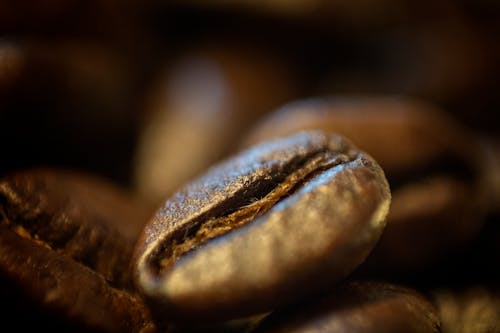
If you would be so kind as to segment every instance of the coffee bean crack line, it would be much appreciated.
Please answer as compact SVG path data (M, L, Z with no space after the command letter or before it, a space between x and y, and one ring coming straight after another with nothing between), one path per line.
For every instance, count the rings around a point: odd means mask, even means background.
M282 180L272 188L266 190L267 186L260 184L254 185L265 189L260 197L253 191L251 197L245 197L235 209L227 210L221 214L210 216L202 216L192 221L179 236L167 239L152 258L157 258L152 265L160 272L174 264L178 258L199 247L209 241L245 226L257 218L263 215L279 202L291 196L321 172L339 165L350 162L356 158L343 153L335 153L328 150L322 150L289 167L292 171L285 175Z
M22 207L24 203L9 186L4 184L0 184L0 226L7 228L22 238L29 240L38 245L44 247L61 255L67 256L66 251L67 244L71 242L78 234L86 232L84 225L76 225L69 223L65 223L65 228L63 233L51 240L40 237L39 235L53 235L54 231L51 225L54 219L35 208L29 208L30 216L16 215L8 212L17 206ZM87 250L84 255L77 258L71 257L71 259L91 269L94 269L94 263L97 249L99 248L99 242L95 246ZM113 280L108 282L113 284Z

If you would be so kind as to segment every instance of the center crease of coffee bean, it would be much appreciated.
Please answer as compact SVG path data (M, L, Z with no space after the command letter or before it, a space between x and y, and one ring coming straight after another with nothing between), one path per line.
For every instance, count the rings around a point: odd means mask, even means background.
M194 250L208 241L238 229L248 224L257 218L263 215L279 202L292 195L306 183L320 173L341 164L350 162L353 158L345 154L332 153L326 149L291 164L285 174L253 185L251 190L246 191L244 197L240 198L240 202L229 209L224 210L221 214L215 214L211 216L201 216L194 220L180 233L165 241L164 245L157 253L156 266L159 272L173 265L179 257Z
M43 208L39 208L39 202L24 202L11 187L5 184L0 184L0 227L4 227L10 230L18 236L57 253L68 257L84 266L94 270L96 268L99 244L87 244L85 248L77 247L84 250L78 252L68 253L68 246L71 247L75 240L84 235L91 235L96 233L90 227L83 224L80 225L66 221L67 217L64 213L65 208L60 208L58 217L51 216L43 212ZM109 279L110 277L104 276L112 286L115 282ZM30 213L25 215L26 210Z
M60 239L59 242L53 242L40 238L36 229L38 228L44 232L50 232L48 228L49 222L49 218L42 215L37 215L36 217L18 221L16 218L8 215L3 208L0 208L0 225L6 226L9 229L22 238L30 240L37 244L46 248L60 253L64 248L66 242L71 240L73 235L78 232L75 227L70 233L66 233L64 239Z

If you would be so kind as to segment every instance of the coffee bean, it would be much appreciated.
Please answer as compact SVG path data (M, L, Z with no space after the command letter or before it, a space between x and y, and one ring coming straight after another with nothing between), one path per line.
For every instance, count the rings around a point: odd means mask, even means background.
M242 141L242 146L247 146L274 138L290 135L298 131L309 130L322 130L336 133L350 139L359 147L374 157L390 178L400 175L404 176L417 170L426 169L435 164L437 159L459 157L458 162L476 164L476 144L464 128L442 110L427 102L402 96L368 95L336 95L295 101L284 105L266 117L250 131Z
M341 137L313 131L303 133L255 146L219 164L169 198L145 228L136 248L135 259L137 285L151 302L154 310L162 316L178 320L218 320L264 312L278 305L335 284L357 267L375 245L385 225L384 220L390 201L390 192L383 172L374 160Z
M33 303L35 308L53 313L60 318L78 326L107 332L138 331L152 328L148 310L134 291L130 276L130 260L134 244L147 214L137 202L120 190L100 179L75 172L45 169L36 169L5 176L0 182L0 276L6 285L21 291L17 298L26 299L26 303Z
M378 244L365 263L363 270L382 274L386 277L396 277L396 273L403 272L408 274L428 268L432 264L444 258L446 254L457 251L465 240L472 241L477 235L479 226L483 226L483 220L479 219L483 212L475 210L476 206L470 202L470 193L474 193L474 186L446 175L428 176L417 182L411 182L393 190L392 195L393 199L387 221L388 225Z
M0 95L3 99L7 98L11 92L12 87L16 85L17 82L22 74L24 65L25 65L24 60L25 61L23 53L15 43L10 43L6 41L2 40L0 43Z
M478 285L460 289L454 289L444 288L433 291L433 298L442 320L442 333L475 333L500 332L500 293L497 289Z
M315 332L371 333L382 332L386 333L409 332L419 333L430 332L440 332L440 320L436 310L426 297L414 290L407 287L387 283L375 282L351 281L325 295L310 300L306 303L300 303L286 309L279 310L267 317L255 333L269 333L288 332L293 333L306 332L310 333Z
M393 96L336 96L298 101L285 105L256 126L243 141L244 146L264 140L287 135L302 130L315 129L343 135L375 158L384 170L390 183L393 197L387 221L387 227L376 248L364 266L370 271L393 278L395 274L411 274L428 268L470 242L481 229L487 205L487 189L482 164L483 152L475 136L437 107L415 99Z
M489 186L490 199L490 207L489 211L493 214L500 214L500 140L488 137L484 137L486 138L482 138L482 145L485 151L484 166L485 179L487 180L487 186Z
M35 241L25 238L3 226L0 229L1 251L0 256L1 276L6 275L7 283L20 291L15 297L24 298L23 302L35 302L38 306L34 311L51 311L56 313L52 316L62 323L66 322L70 327L101 332L128 332L151 331L154 327L149 318L148 310L140 298L129 292L111 287L109 283L100 275L83 265L39 244ZM16 313L14 318L21 321L24 313ZM33 314L28 312L25 317L30 318ZM39 323L38 328L43 328L44 323ZM21 326L30 324L22 323ZM21 308L23 312L27 309ZM3 306L8 307L9 303Z

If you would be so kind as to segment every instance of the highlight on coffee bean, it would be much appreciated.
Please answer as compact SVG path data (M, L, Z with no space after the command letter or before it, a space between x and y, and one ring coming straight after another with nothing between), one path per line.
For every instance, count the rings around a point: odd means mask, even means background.
M373 159L341 137L320 132L302 132L280 140L272 140L248 149L214 166L204 175L185 186L163 203L146 227L136 246L135 261L135 274L136 284L159 314L173 321L197 318L200 322L257 314L327 288L344 278L358 266L372 249L383 231L390 202L390 191L383 171Z
M498 94L500 3L492 0L355 1L326 0L210 1L199 0L145 1L86 1L32 0L29 7L22 1L0 1L0 288L3 330L96 333L135 333L408 332L483 333L499 332L500 248L500 98Z

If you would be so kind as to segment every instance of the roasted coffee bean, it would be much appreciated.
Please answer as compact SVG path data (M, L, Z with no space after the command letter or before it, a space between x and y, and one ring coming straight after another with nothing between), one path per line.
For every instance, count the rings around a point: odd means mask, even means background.
M475 137L441 110L425 102L397 96L335 96L299 101L284 106L257 125L244 140L245 145L307 129L316 129L340 134L352 140L355 144L375 158L384 170L390 184L393 197L385 231L379 243L365 265L368 269L377 273L386 273L391 278L393 273L408 274L425 269L438 262L458 248L464 246L476 236L481 229L487 205L487 189L482 166L482 150Z
M471 184L444 175L438 175L409 183L393 190L393 198L387 221L388 225L380 241L367 260L365 269L372 271L385 270L389 278L394 271L412 272L421 270L446 257L445 255L457 251L463 247L466 240L468 245L477 235L479 226L483 226L482 213L475 210L476 206L470 202L470 193L475 191Z
M489 211L493 214L500 215L500 138L487 138L483 138L481 142L485 152L484 156L484 170L485 178L489 187L490 206Z
M6 282L19 293L11 296L20 299L30 305L22 304L20 311L37 311L47 314L40 319L43 323L38 323L38 329L55 323L50 323L51 318L70 327L85 331L108 332L142 332L153 331L154 326L149 317L149 311L144 305L141 299L132 293L120 289L114 288L99 274L85 266L41 244L40 240L32 240L18 234L2 225L0 229L1 250L0 255L1 276L6 275ZM15 321L29 319L34 313L14 313L14 318L7 318L13 325L25 327L34 323L24 323L16 324ZM11 304L3 304L4 308Z
M485 333L500 332L500 292L496 289L490 287L480 286L475 286L456 290L445 288L434 291L433 298L442 321L442 333Z
M309 300L308 303L300 303L286 309L278 310L267 317L254 333L273 333L284 332L297 333L301 332L328 333L332 332L353 333L395 333L404 332L425 333L440 332L440 321L437 311L425 297L413 289L393 284L378 282L349 282L323 296Z
M474 141L463 127L440 109L426 102L402 96L366 95L339 95L295 101L284 105L260 121L243 139L242 146L249 146L259 142L305 130L320 130L335 132L348 138L376 159L389 177L394 178L400 174L404 176L421 169L427 170L438 159L456 157L461 164L476 163Z
M333 285L354 270L364 259L376 243L385 225L384 221L390 201L390 193L383 171L373 159L339 136L312 131L257 145L219 164L169 198L145 228L136 248L135 259L137 285L151 302L153 309L162 316L174 320L217 320L262 313L278 305Z
M4 177L0 182L0 273L3 283L19 291L19 295L12 296L24 299L36 309L49 313L76 326L108 332L136 331L147 330L153 327L149 318L149 312L133 289L130 277L130 261L133 247L148 213L134 200L121 190L101 179L81 173L60 170L36 169L12 174Z
M4 41L0 41L0 95L3 99L8 96L12 87L16 84L20 77L23 70L24 64L24 58L22 53L18 46L13 43L11 43Z

